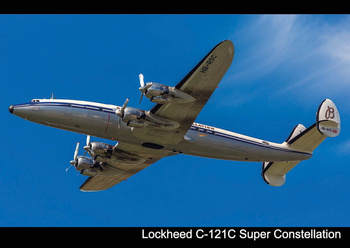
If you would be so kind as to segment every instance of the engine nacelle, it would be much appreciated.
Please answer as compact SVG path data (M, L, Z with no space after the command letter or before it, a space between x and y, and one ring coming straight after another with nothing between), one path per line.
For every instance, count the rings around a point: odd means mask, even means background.
M190 95L174 87L171 87L164 85L152 82L149 82L144 86L140 88L140 91L148 98L153 102L155 103L162 104L174 102L175 103L186 103L190 102L195 101L195 98L194 98Z
M126 106L116 110L116 114L121 118L123 122L127 124L128 125L126 126L139 128L144 126L146 117L146 112L143 110L131 107L126 107Z
M99 156L106 156L110 157L112 155L113 147L114 146L105 143L99 142L91 142L89 145L89 152L90 156L94 157Z
M79 156L77 159L76 170L81 171L87 169L91 169L95 167L95 163L99 163L95 161L91 158L87 157Z
M143 110L130 107L126 107L128 100L124 103L124 104L122 108L116 110L116 115L118 115L127 126L135 128L139 128L148 126L148 127L165 130L172 130L177 128L181 125L179 123L153 114L149 111L145 111Z
M145 111L143 110L130 107L126 107L123 114L122 118L123 122L127 123L131 121L136 121L141 119L145 119Z
M147 83L145 88L148 88L145 91L145 95L148 99L149 98L157 96L161 96L165 94L169 94L169 87L165 85L160 84L152 82L148 83ZM152 86L149 86L150 85Z
M166 85L161 84L152 82L144 83L144 78L143 74L139 75L140 82L140 86L142 86L138 89L142 92L140 100L141 103L142 95L144 95L152 101L150 102L159 103L157 104L176 103L186 103L195 101L196 99L189 94L184 92L181 90L174 87L170 87Z

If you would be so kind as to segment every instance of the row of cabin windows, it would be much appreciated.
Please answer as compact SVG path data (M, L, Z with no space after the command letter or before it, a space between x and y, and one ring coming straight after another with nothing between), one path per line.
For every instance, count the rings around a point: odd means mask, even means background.
M198 127L192 126L191 125L191 130L202 132L210 134L215 134L215 131L211 130Z
M40 100L36 99L34 99L29 102L40 102ZM103 108L98 108L99 111L103 111ZM71 104L67 104L67 106L71 107L73 105ZM108 111L107 109L106 111ZM85 106L84 107L85 109Z

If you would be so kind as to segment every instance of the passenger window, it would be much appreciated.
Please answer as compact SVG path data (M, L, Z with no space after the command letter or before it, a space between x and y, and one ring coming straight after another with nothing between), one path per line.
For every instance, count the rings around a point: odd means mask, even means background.
M213 130L207 130L207 133L211 134L215 134Z

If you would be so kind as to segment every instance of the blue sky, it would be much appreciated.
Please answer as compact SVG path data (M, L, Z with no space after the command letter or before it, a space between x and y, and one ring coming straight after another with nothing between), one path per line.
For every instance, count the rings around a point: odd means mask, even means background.
M0 131L2 156L0 171L0 226L350 226L350 169L349 102L350 78L350 15L0 15L0 69L2 89L2 119ZM139 107L138 75L143 72L146 82L152 81L173 86L179 82L215 45L225 39L231 39L235 46L235 56L232 64L219 86L198 117L197 122L276 142L283 142L296 124L313 125L318 105L327 97L333 100L341 113L342 131L338 137L326 139L315 151L312 159L302 162L288 174L286 184L281 187L270 187L261 179L261 164L210 159L180 155L163 159L122 183L106 191L95 193L84 193L77 190L86 178L72 169L66 172L77 142L85 143L85 136L28 122L9 113L9 105L27 102L34 98L50 98L52 91L57 98L85 100L121 105L129 97L129 106ZM154 105L144 98L140 108L148 110ZM91 138L96 141L106 141L98 138Z

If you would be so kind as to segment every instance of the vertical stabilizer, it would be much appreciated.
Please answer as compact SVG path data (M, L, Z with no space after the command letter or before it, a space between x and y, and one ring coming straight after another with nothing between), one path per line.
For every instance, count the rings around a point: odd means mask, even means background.
M318 131L323 134L329 137L335 137L339 135L341 128L340 116L337 108L335 104L329 99L325 99L320 105L316 115L316 123Z

